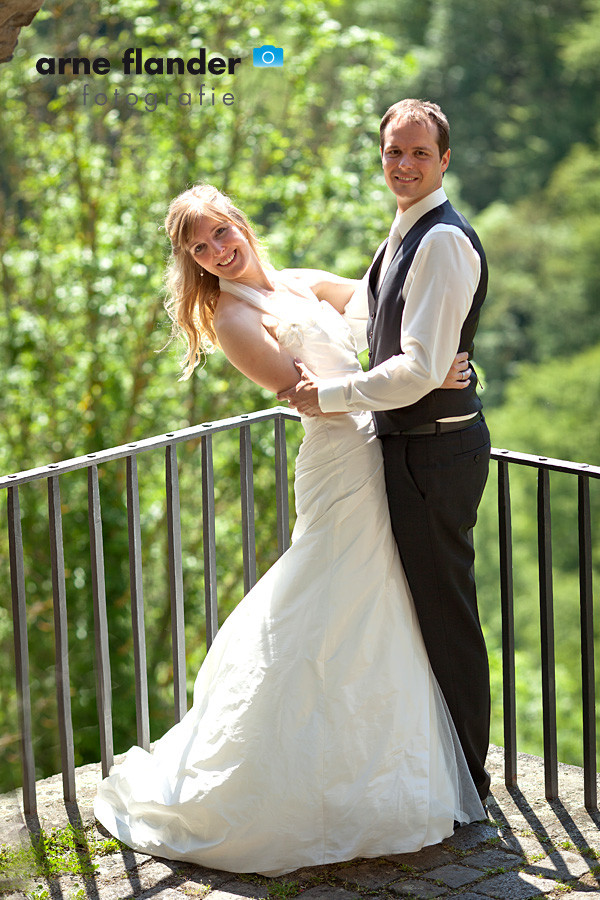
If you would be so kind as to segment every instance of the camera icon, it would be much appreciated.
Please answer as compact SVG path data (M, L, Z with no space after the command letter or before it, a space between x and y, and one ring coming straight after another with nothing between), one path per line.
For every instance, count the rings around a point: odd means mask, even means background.
M253 49L253 67L279 67L283 66L283 49L270 45L264 45L261 47Z

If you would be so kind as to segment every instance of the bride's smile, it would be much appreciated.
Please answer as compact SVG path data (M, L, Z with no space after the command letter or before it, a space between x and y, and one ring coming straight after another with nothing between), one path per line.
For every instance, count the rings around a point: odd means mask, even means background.
M194 227L188 246L188 250L193 258L203 269L212 274L256 287L273 289L266 277L262 266L243 231L234 223L226 219L220 220L203 215Z
M234 259L235 259L237 252L235 249L230 256L225 259L222 260L218 265L225 267L229 266Z

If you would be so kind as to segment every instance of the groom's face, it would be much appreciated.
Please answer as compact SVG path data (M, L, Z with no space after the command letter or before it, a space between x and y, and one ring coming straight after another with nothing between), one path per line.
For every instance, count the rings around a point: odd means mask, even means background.
M442 177L449 164L450 150L440 156L436 127L433 123L424 124L408 119L392 120L386 127L381 151L383 171L387 185L396 197L400 212L404 211L431 193L442 185Z

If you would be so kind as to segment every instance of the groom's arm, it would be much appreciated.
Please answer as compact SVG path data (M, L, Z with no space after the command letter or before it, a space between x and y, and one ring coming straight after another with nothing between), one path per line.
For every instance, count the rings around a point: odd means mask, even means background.
M480 258L463 232L450 226L438 226L427 234L418 250L405 285L405 303L400 340L403 353L392 357L369 371L337 379L327 379L317 383L318 394L313 391L311 403L318 397L318 407L313 411L340 412L363 410L384 410L410 405L443 383L459 346L461 330L470 308L480 276ZM296 389L297 398L301 403L303 391L309 392L302 378Z

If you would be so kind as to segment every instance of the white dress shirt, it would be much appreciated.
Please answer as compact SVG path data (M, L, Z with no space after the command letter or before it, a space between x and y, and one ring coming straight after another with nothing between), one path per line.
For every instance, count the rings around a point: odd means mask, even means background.
M461 330L471 306L481 273L481 260L465 233L454 225L437 224L426 233L417 250L403 288L405 303L401 324L400 343L403 353L393 356L367 372L336 379L326 379L318 383L319 406L323 412L341 412L365 410L386 410L411 405L442 384L458 351ZM367 273L347 305L344 314L361 350L366 348L366 327L368 318ZM427 212L443 203L447 199L443 188L439 188L398 216L397 222L401 235L406 235L412 226Z

